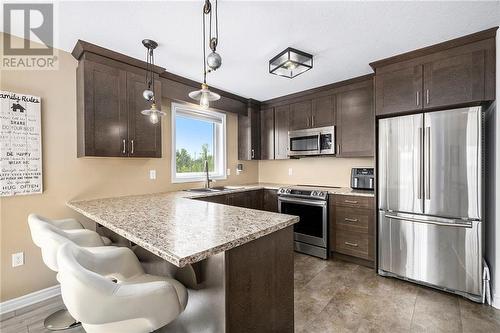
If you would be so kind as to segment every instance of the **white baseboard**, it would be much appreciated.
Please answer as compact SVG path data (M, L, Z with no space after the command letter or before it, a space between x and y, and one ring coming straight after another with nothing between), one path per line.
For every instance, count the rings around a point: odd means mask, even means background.
M55 286L44 289L16 298L5 301L0 303L0 315L16 310L20 309L25 307L51 298L60 295L60 284Z
M500 295L493 294L492 297L492 306L497 309L500 309Z

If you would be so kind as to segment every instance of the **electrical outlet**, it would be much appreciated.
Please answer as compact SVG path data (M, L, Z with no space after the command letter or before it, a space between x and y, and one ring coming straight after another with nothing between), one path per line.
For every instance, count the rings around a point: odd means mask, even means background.
M292 176L293 172L292 168L289 168L288 171L288 176Z
M155 180L156 178L156 170L152 169L153 170L149 170L149 179L151 180Z
M227 176L230 176L231 174L231 170L229 167L227 170Z
M12 267L16 267L24 265L24 252L20 252L12 254Z

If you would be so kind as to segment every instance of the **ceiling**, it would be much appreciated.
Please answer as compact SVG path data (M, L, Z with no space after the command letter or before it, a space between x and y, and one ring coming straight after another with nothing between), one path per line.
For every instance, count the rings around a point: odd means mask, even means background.
M222 68L208 75L208 84L245 97L251 97L260 101L370 73L369 62L433 44L495 26L500 25L500 1L480 2L428 2L404 1L394 2L274 1L219 1L219 43L218 50L223 60ZM55 46L71 52L77 39L82 39L140 59L145 58L145 50L140 42L144 38L152 38L160 44L155 55L157 64L176 74L199 81L202 77L201 30L201 13L203 1L119 2L59 2L57 10L59 36ZM314 68L292 80L268 74L268 60L289 46L314 54Z

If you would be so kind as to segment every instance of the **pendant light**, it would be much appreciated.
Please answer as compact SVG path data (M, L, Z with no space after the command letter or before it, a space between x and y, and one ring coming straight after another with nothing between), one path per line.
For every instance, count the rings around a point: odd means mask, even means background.
M146 57L146 82L147 88L143 92L143 96L147 102L151 102L150 108L144 110L140 113L149 117L151 123L156 124L159 122L161 116L165 116L166 113L158 109L156 105L156 101L154 93L155 92L154 65L154 49L159 45L154 41L149 39L145 39L141 42L147 50Z
M194 91L189 93L189 97L195 100L199 101L200 106L204 109L208 108L211 101L214 101L220 99L220 95L210 91L206 81L206 76L207 72L215 71L221 66L222 62L220 55L215 51L218 43L218 21L217 0L215 0L215 35L212 37L212 5L210 0L205 0L202 13L203 33L203 82L200 90ZM209 20L209 46L212 51L208 57L206 57L206 23L207 15ZM209 68L207 71L207 63Z

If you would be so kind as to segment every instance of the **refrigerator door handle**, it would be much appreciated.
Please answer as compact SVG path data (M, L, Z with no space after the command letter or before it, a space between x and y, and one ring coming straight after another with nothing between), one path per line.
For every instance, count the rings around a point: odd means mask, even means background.
M430 224L442 226L455 227L463 227L472 228L472 222L466 221L460 222L455 221L457 220L448 220L451 222L442 222L434 220L427 220L410 217L404 217L396 215L389 214L385 214L386 219L387 218L394 219L404 221L420 223ZM446 219L442 219L440 220L444 220Z
M417 178L418 186L418 190L417 199L422 199L422 170L419 170L418 175L418 180ZM423 129L421 126L419 129L419 143L420 147L422 147L423 133ZM422 156L422 148L420 151L420 155ZM423 211L423 207L421 207L422 209L422 213ZM421 169L421 164L419 168ZM420 156L420 159L421 161L421 156Z
M430 151L431 147L430 136L430 127L426 127L425 140L426 144L424 149L425 151L425 168L424 172L425 176L424 175L425 183L425 197L426 201L431 199L430 188L430 174L431 170Z

